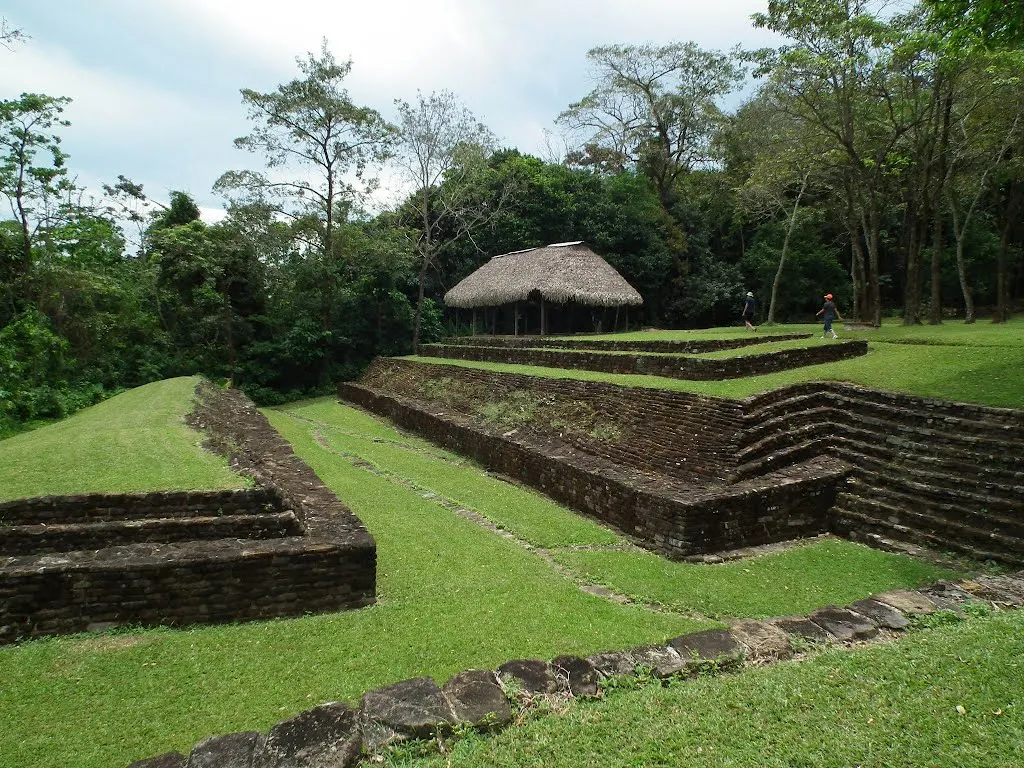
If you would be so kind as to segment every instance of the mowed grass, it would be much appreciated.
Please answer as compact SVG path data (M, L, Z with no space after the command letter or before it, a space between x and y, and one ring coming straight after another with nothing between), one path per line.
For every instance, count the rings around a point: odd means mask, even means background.
M200 448L202 437L186 425L183 418L191 409L197 377L183 377L149 384L116 396L56 423L0 441L0 500L34 496L105 492L109 493L182 489L213 489L245 487L244 479L228 470L227 461Z
M869 387L927 397L1001 407L1024 408L1024 378L1019 374L1024 368L1024 319L1003 325L982 323L969 326L949 324L938 327L885 326L877 330L842 333L842 339L865 338L870 342L867 355L837 362L804 367L765 375L720 381L693 381L660 377L477 362L424 357L406 358L432 364L451 365L546 377L610 382L625 386L666 389L733 399L740 399L793 384L817 381L842 381ZM743 329L722 328L703 331L672 331L648 332L650 338L665 339L691 338L687 334L700 334L698 338L728 338L739 335ZM776 326L776 330L802 332L818 328L810 325ZM627 334L639 340L647 337L640 334ZM757 346L742 351L754 355ZM824 345L830 341L816 339Z
M673 562L649 553L568 551L557 553L558 561L587 579L647 603L657 603L679 611L689 611L712 617L745 617L762 618L791 614L803 614L827 604L847 604L868 595L908 586L916 586L959 575L922 562L839 540L827 539L795 547L781 553L713 565L703 565Z
M532 491L488 475L475 465L455 456L426 448L423 442L403 437L396 432L384 443L373 441L376 430L365 436L357 434L368 417L357 410L322 400L290 406L282 410L294 416L317 420L319 433L329 446L356 456L380 469L405 480L426 491L435 493L480 513L493 523L536 546L545 547L560 547L576 545L606 545L624 543L621 538L606 528L554 503Z
M431 675L440 682L466 667L492 668L510 659L627 648L718 624L712 620L622 605L580 591L570 578L518 544L489 531L395 481L404 480L445 495L456 494L462 503L530 540L547 536L557 558L589 553L612 574L623 572L615 551L574 552L574 541L617 541L617 536L529 492L496 479L449 453L402 434L377 419L325 399L267 412L269 419L344 502L367 524L378 544L378 604L363 610L285 620L173 630L153 629L41 640L0 648L0 764L30 768L68 765L107 768L170 750L184 750L208 735L246 729L264 730L284 718L327 700L356 701L365 690L419 675ZM750 561L765 569L759 579L726 567L719 583L705 582L696 592L718 591L702 604L687 594L686 578L677 578L678 595L657 598L689 615L699 603L710 613L735 613L736 590L750 589L762 593L750 613L758 616L770 598L780 614L802 610L808 597L785 588L802 566L808 579L830 583L810 561L794 564L800 549ZM821 602L845 602L889 586L910 586L920 577L907 566L876 581L820 590ZM634 577L637 595L655 594L666 574L654 569ZM819 556L816 566L825 572L847 557L842 548L861 549L845 542ZM385 477L356 466L341 451L371 463L390 474Z
M867 768L1016 768L1024 764L1024 611L1015 611L914 633L894 643L851 650L834 649L799 663L787 662L727 676L700 678L663 687L654 685L613 692L603 700L573 703L566 712L536 719L495 736L473 736L454 745L449 754L417 760L397 757L390 764L407 768L544 766L548 768L673 768L678 765L711 768L813 768L839 766Z
M273 410L267 416L320 476L368 526L378 544L378 605L362 610L288 620L172 630L140 630L121 634L36 641L0 649L0 705L5 727L0 730L0 764L23 767L64 766L108 768L169 750L188 750L194 742L212 734L262 728L319 703L338 699L356 702L363 691L410 677L430 674L441 682L463 668L495 666L513 658L582 654L652 642L716 624L617 604L585 593L536 555L389 480L353 466L316 443L309 423ZM378 434L385 431L355 412L348 424L362 423Z

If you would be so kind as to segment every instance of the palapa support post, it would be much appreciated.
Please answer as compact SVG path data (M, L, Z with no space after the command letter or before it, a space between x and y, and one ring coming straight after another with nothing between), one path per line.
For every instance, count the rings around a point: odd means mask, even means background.
M545 304L543 296L540 296L540 335L544 336L546 332L546 327Z
M618 305L616 305L615 310L613 326L613 333L618 333L619 309L620 309Z
M472 331L471 335L474 336L476 335L477 321L477 312L475 306L472 310Z
M514 305L514 336L519 336L519 331L520 307L518 300Z

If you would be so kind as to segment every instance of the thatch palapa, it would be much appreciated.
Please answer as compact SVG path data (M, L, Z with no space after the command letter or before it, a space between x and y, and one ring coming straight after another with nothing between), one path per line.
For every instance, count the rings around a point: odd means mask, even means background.
M544 301L556 304L575 303L588 306L613 307L643 304L643 298L614 268L580 241L556 244L495 256L447 292L443 300L449 306L460 308L494 307L528 300L536 291Z

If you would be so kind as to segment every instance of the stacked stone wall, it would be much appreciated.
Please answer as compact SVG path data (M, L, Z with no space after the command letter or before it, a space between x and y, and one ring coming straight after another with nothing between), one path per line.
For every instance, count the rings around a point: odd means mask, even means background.
M236 468L254 478L260 487L234 491L199 491L34 498L0 504L0 642L79 631L111 624L181 625L258 619L355 608L371 604L375 596L376 544L358 519L336 499L244 396L201 384L200 402L192 418L196 425L208 429L213 444L230 456Z
M432 357L569 369L600 371L610 373L648 375L691 380L720 380L745 377L849 359L866 354L867 341L843 341L797 349L719 359L708 359L675 355L610 353L556 349L526 349L513 347L448 345L426 345L419 350L421 354Z
M817 534L825 525L825 517L847 472L844 466L822 468L813 464L791 467L787 473L722 489L663 487L642 476L609 469L589 455L570 452L557 445L536 445L474 426L457 415L423 407L397 397L381 394L360 385L345 383L338 389L341 398L384 416L442 446L473 458L489 468L522 482L575 509L595 517L633 537L671 559Z
M876 391L845 384L826 383L786 388L748 400L746 425L738 452L737 478L752 478L813 456L834 456L855 467L853 476L839 497L829 525L833 531L849 538L881 544L901 542L960 552L976 559L1024 563L1024 410L992 408Z
M811 334L800 333L794 334L756 335L727 339L674 340L652 341L626 341L567 338L555 338L532 336L472 336L448 337L441 341L441 345L458 345L482 347L583 349L607 351L695 354L740 348L773 342L811 338ZM433 347L429 345L423 348L428 352Z
M666 390L623 387L604 383L498 373L459 366L425 365L413 361L377 359L362 379L363 383L376 391L424 403L435 403L481 423L481 414L494 404L508 403L518 396L526 399L531 418L516 426L543 437L559 440L587 453L636 470L669 476L686 482L719 484L730 482L742 412L739 403Z

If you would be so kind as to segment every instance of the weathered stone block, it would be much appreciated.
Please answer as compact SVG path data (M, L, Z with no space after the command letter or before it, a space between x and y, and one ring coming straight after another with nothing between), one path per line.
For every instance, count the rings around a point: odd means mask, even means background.
M364 743L368 751L375 752L388 743L409 739L431 737L438 729L454 724L455 717L449 702L433 679L428 676L404 681L365 693L361 699L360 716Z
M362 740L355 711L341 703L334 702L318 706L280 723L272 728L254 762L254 768L348 768L356 763L362 750Z
M860 615L849 610L835 606L828 606L814 611L807 616L813 623L817 624L841 641L867 640L878 634L878 628L871 621Z
M648 645L635 648L629 652L629 656L634 660L637 668L646 668L651 670L656 677L665 678L681 673L686 668L686 662L672 647L657 645Z
M910 622L899 611L884 603L870 598L850 604L850 609L868 618L880 627L897 630L906 628Z
M558 691L559 686L557 678L547 662L539 660L513 660L501 665L497 671L499 677L514 679L524 692L534 694L552 694Z
M457 674L444 685L443 690L451 706L455 719L460 722L467 722L477 726L486 725L501 726L510 722L512 717L511 709L507 697L498 683L494 673L488 670L467 670Z
M791 657L793 652L789 638L783 630L769 623L760 621L744 621L730 627L730 631L746 650L746 657L756 661L765 660L787 659Z
M938 608L935 602L921 592L914 590L894 590L879 595L875 595L871 598L890 606L906 615L927 615L935 612Z
M607 677L630 675L634 673L637 663L630 654L622 652L605 652L587 656L587 661L601 674Z
M821 627L804 617L794 616L771 618L767 623L775 626L787 634L792 635L813 643L825 643L833 639L831 635Z
M185 768L251 768L253 761L263 742L263 736L258 732L241 732L207 738L196 744L185 762Z
M728 630L713 629L679 636L669 641L669 645L675 650L686 663L686 671L694 671L712 664L724 669L738 666L742 664L744 649L738 641Z
M569 691L573 696L580 697L596 696L598 692L598 684L599 676L598 671L587 661L577 656L560 656L551 661L551 665L557 674L565 680Z

